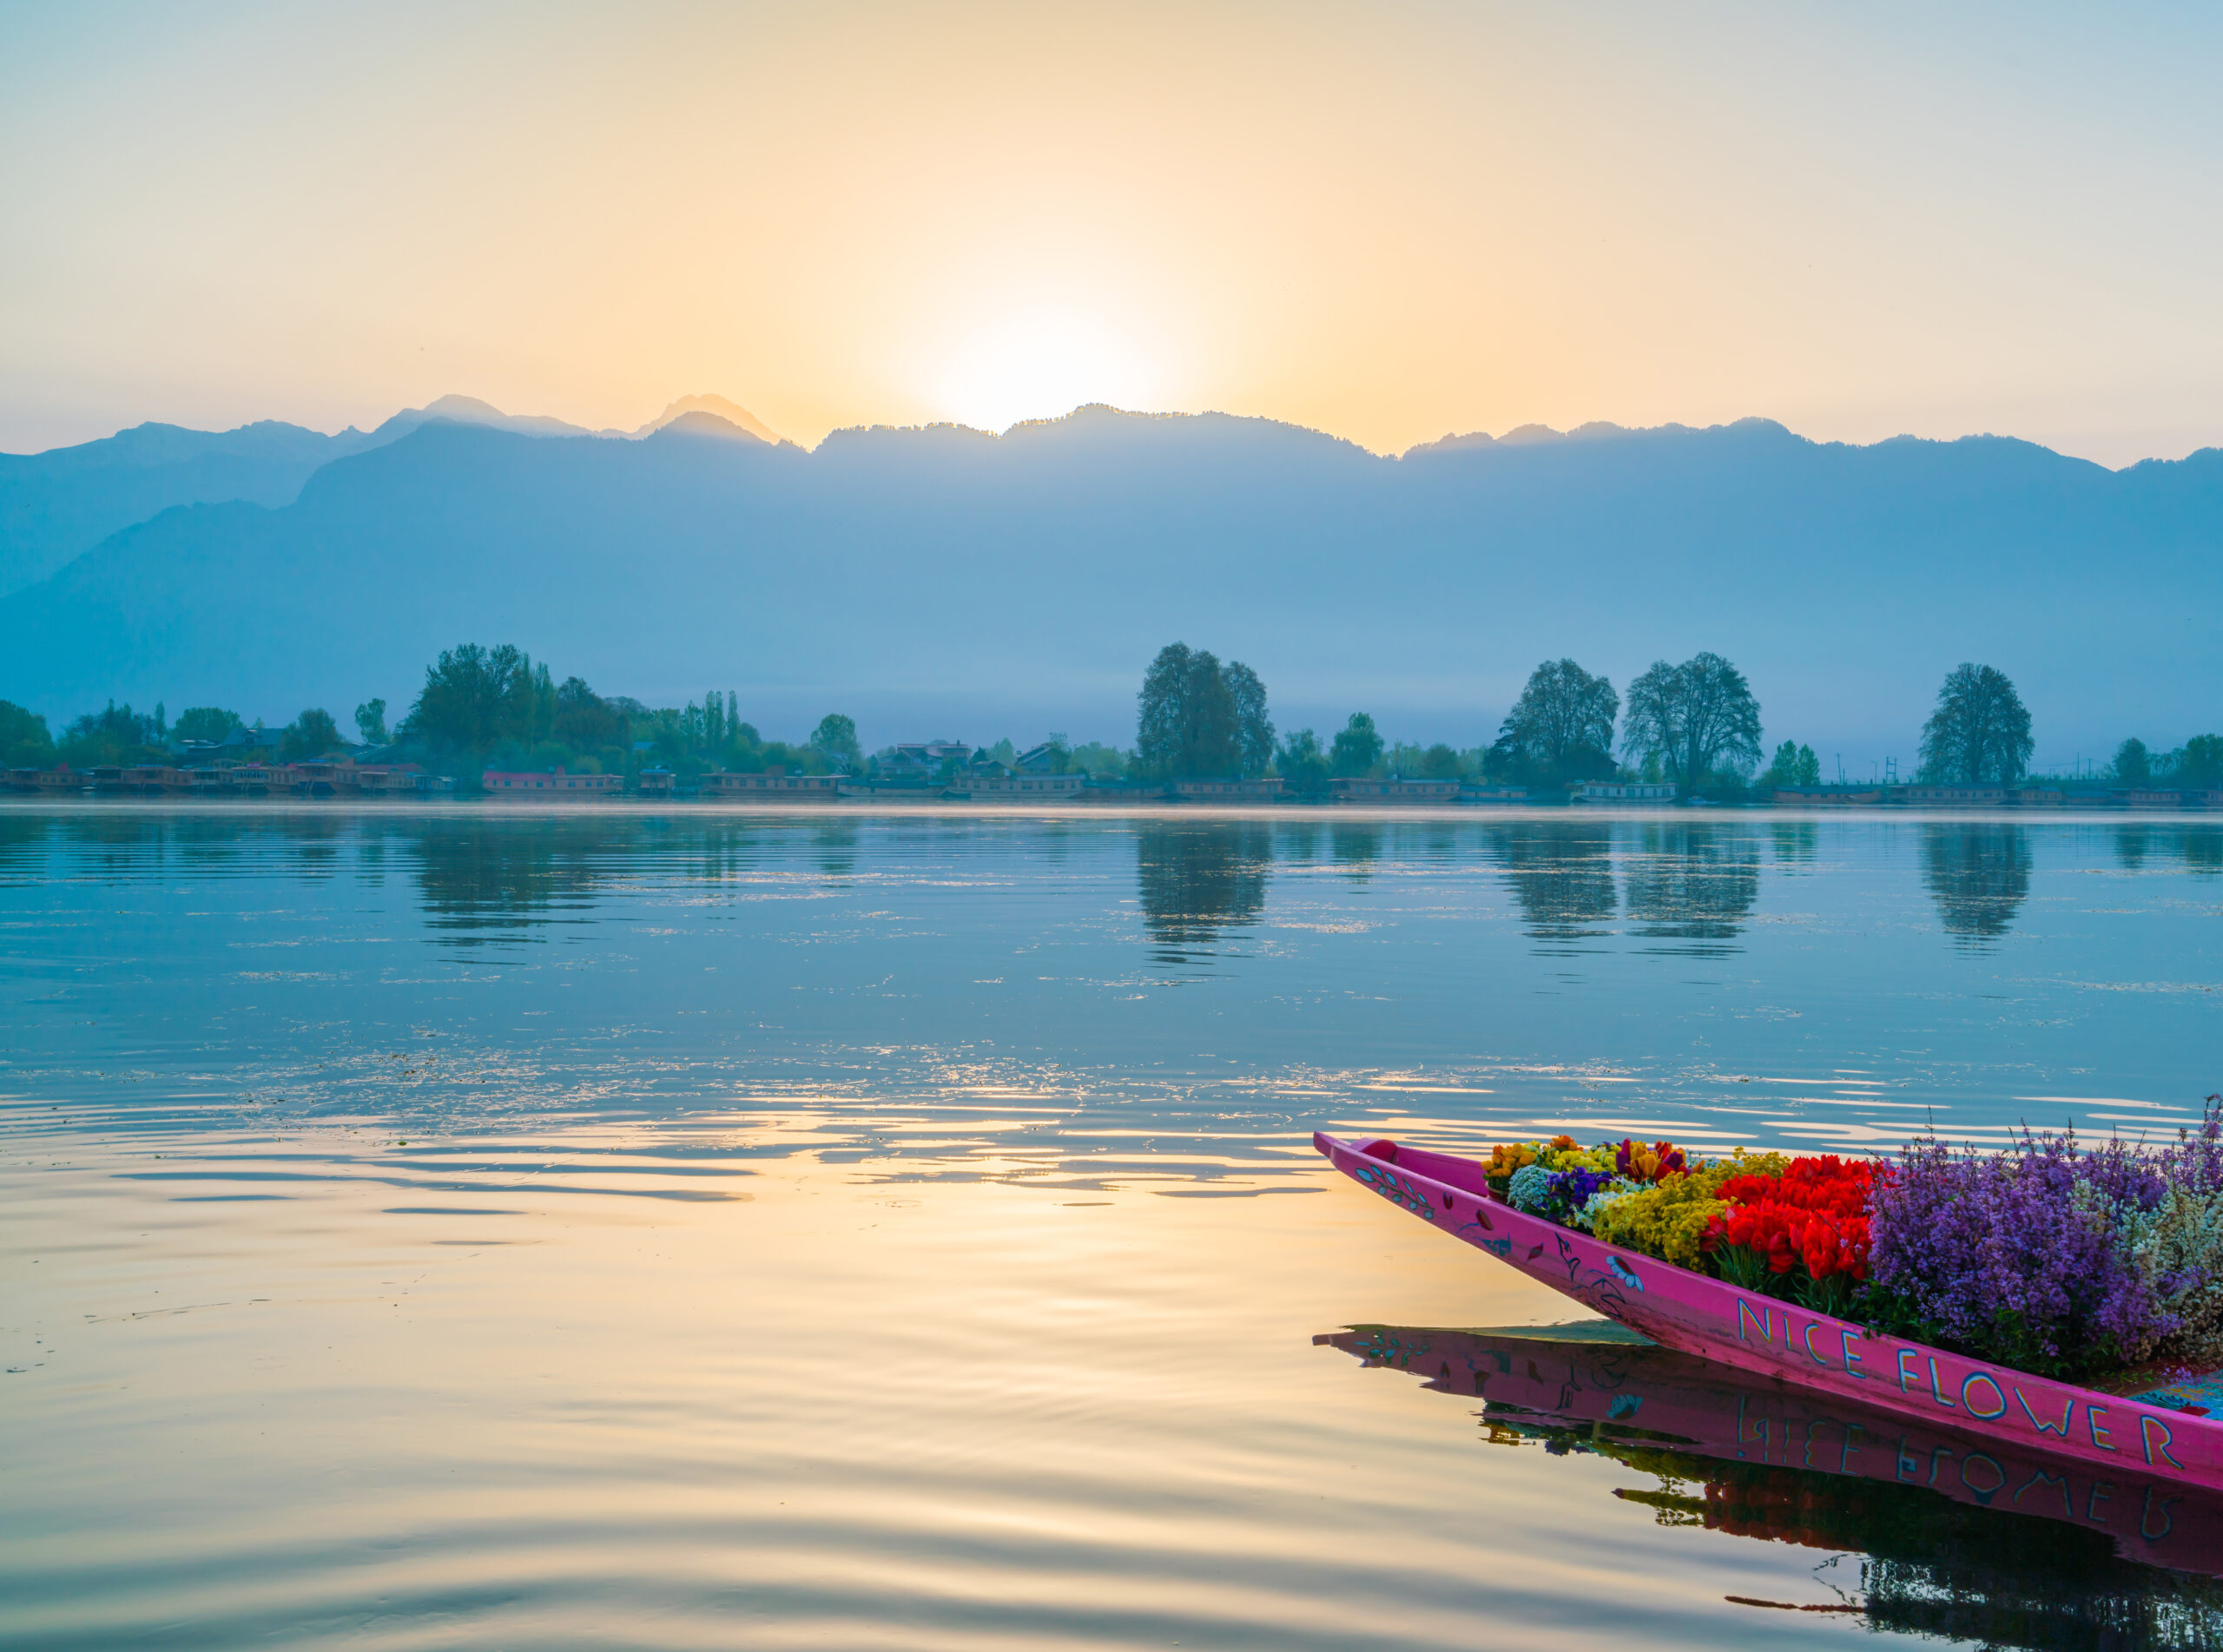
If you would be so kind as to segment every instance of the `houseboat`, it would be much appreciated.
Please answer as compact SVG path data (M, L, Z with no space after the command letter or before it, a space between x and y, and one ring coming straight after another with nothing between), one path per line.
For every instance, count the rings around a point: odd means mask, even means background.
M1461 784L1455 779L1411 779L1393 775L1385 779L1343 778L1329 781L1330 802L1375 805L1450 805L1459 802Z
M1263 805L1278 802L1282 799L1284 782L1278 778L1257 779L1199 779L1174 780L1166 789L1167 794L1180 802L1192 803Z
M669 800L676 795L676 777L671 770L660 765L640 769L637 780L637 796L645 800Z
M564 796L580 798L617 795L622 787L622 776L597 773L571 773L561 765L548 772L483 771L482 785L487 794L506 798L526 794L540 797Z
M1653 808L1672 806L1676 801L1676 787L1671 782L1597 780L1578 782L1568 789L1568 802L1576 806L1635 807Z
M840 776L788 773L779 767L753 773L720 771L703 775L699 792L703 798L731 800L833 801L839 797Z
M1021 773L961 776L940 791L940 797L958 800L1035 802L1072 801L1086 780L1085 774L1048 775Z

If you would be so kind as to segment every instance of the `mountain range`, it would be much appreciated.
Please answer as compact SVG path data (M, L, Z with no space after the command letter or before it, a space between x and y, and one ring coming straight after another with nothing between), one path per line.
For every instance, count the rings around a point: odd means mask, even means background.
M2223 585L2223 449L2114 471L2009 438L1816 444L1770 422L1454 437L1390 458L1298 426L1217 414L1152 417L1096 406L993 434L951 426L837 431L810 451L783 441L733 404L691 397L638 432L594 432L454 398L336 437L268 423L214 434L148 425L80 447L0 460L0 695L61 715L106 700L221 704L276 721L320 704L340 717L373 694L406 707L433 654L460 641L515 642L564 674L659 704L731 688L767 734L800 734L828 709L857 715L868 741L937 735L1131 739L1134 688L1154 650L1176 637L1250 662L1269 683L1278 722L1326 727L1364 708L1394 737L1482 741L1538 661L1568 654L1622 686L1652 661L1714 648L1743 667L1762 703L1768 739L1799 738L1863 775L1870 758L1910 755L1940 678L1963 659L1998 664L2023 688L2044 757L2103 754L2130 733L2161 747L2223 724L2223 668L2211 639Z

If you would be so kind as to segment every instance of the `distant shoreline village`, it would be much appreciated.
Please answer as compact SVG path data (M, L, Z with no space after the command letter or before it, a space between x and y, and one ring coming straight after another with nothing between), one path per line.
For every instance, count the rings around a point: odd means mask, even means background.
M1143 676L1132 747L1072 743L1056 733L1028 749L941 740L894 745L866 755L851 717L829 713L802 744L766 739L741 717L737 694L712 693L683 708L656 709L553 674L516 647L465 644L440 655L409 714L390 733L383 699L356 707L357 745L319 708L274 730L214 706L143 714L115 704L76 719L56 740L43 717L0 700L0 777L13 795L51 799L419 800L466 796L503 802L677 801L788 807L852 803L1073 806L1661 808L2194 810L2223 809L2223 735L2201 734L2167 752L2126 739L2104 777L2031 775L2031 719L2011 681L1991 666L1963 663L1947 675L1923 734L1920 773L1903 782L1891 764L1872 781L1825 783L1812 747L1783 740L1763 770L1760 707L1741 671L1718 654L1656 663L1620 692L1569 658L1540 663L1487 748L1389 742L1362 711L1324 740L1310 727L1276 734L1263 681L1247 665L1176 642L1161 649Z

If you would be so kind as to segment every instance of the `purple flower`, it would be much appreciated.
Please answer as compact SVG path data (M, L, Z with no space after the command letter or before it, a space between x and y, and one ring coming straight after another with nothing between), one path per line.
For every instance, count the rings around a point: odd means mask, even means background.
M2131 1213L2154 1210L2167 1190L2161 1155L2114 1142L2095 1151L2080 1151L2074 1137L2026 1135L2006 1153L1956 1152L1931 1139L1911 1143L1873 1194L1872 1313L1892 1329L2042 1374L2067 1375L2142 1359L2177 1326L2124 1242L2120 1224Z

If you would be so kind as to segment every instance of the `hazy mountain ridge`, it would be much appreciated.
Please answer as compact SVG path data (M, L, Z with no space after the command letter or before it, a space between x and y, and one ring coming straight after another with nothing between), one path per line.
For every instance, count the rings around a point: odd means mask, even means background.
M777 444L782 439L740 406L716 395L683 398L637 431L593 431L550 417L511 415L478 398L450 394L422 408L403 410L367 432L351 427L333 435L271 419L216 432L150 422L95 441L30 455L0 454L0 596L31 585L119 530L175 505L243 501L274 506L291 503L311 475L334 459L390 444L434 421L445 420L542 437L644 438L680 418L715 417L740 436Z
M537 437L439 420L322 465L288 504L178 508L115 536L42 585L0 602L0 622L20 644L0 694L59 713L107 696L220 701L254 715L410 696L431 655L462 639L511 640L606 689L668 701L732 686L768 731L848 709L881 739L935 729L1120 735L1143 662L1174 636L1247 660L1265 676L1284 727L1368 708L1399 733L1481 739L1537 660L1567 652L1623 684L1652 659L1717 647L1747 669L1775 735L1907 754L1939 676L1962 658L1989 658L2023 681L2044 744L2135 733L2166 741L2223 721L2223 674L2204 639L2223 583L2223 451L2114 472L2008 438L1815 444L1769 422L1427 446L1397 460L1295 426L1220 415L1144 418L1088 408L995 436L952 426L837 431L813 451L756 441L698 410L640 441Z

